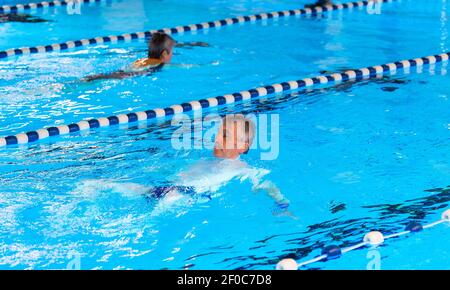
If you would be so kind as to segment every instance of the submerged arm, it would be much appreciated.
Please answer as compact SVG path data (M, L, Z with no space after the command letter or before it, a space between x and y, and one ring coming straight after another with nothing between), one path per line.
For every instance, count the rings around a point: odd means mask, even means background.
M252 185L253 183L252 191L263 191L269 195L275 202L276 206L272 213L275 215L279 216L283 215L288 216L295 219L299 219L295 215L290 212L288 208L289 208L290 202L281 192L279 188L272 182L268 180L262 180L263 176L269 173L269 170L260 169L256 169L254 167L249 175Z
M261 183L255 184L252 189L255 190L262 190L266 192L271 198L273 198L277 205L282 208L287 208L289 205L289 200L285 198L281 192L278 188L273 182L269 181L264 181Z
M117 79L122 79L132 77L145 75L150 74L157 71L162 68L163 65L157 65L159 66L148 68L148 69L133 71L122 71L122 70L106 74L99 74L88 76L83 79L83 81L88 82L94 81L96 80Z
M49 20L47 20L34 16L27 14L17 14L11 13L9 14L0 14L0 23L13 22L32 23L49 22Z
M132 72L119 71L115 72L106 74L99 74L88 76L83 79L84 81L89 82L97 80L116 79L122 79L135 76L146 74L146 72L138 71L140 72Z
M184 68L189 69L193 67L197 67L212 66L216 66L220 64L219 61L214 61L210 63L197 64L179 63L171 63L166 66L175 67Z
M294 219L298 219L298 217L296 216L288 210L289 204L290 206L290 201L285 197L284 196L275 184L270 181L264 181L264 182L257 184L254 185L252 189L255 190L262 190L266 192L269 196L273 198L276 204L276 207L273 212L274 215L280 216L285 215L283 216L288 216Z

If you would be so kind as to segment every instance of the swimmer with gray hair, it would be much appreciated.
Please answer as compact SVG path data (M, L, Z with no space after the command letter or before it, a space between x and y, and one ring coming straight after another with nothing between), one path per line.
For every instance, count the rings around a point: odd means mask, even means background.
M208 201L214 197L220 195L219 190L234 180L243 181L248 180L252 185L252 192L264 192L275 201L274 215L284 215L296 218L288 209L290 203L273 182L264 178L270 171L266 169L252 167L239 158L250 151L256 132L255 122L241 114L229 115L222 118L215 138L213 152L214 160L203 160L163 182L161 186L147 186L131 183L120 183L102 180L89 180L83 181L77 191L92 192L107 190L121 193L125 195L140 195L151 201L158 201L154 213L160 213L177 204L192 204L192 201Z

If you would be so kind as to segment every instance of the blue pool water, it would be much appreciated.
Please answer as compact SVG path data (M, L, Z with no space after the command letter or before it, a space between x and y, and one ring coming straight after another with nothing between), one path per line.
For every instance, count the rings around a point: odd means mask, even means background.
M270 172L263 178L274 183L291 202L290 210L298 219L273 215L274 202L263 193L252 192L250 181L234 179L221 187L209 201L195 199L162 209L133 190L112 190L107 184L151 186L169 180L198 164L214 162L210 149L175 150L170 141L176 128L166 120L55 138L25 146L0 148L0 269L37 269L66 268L79 254L82 269L272 269L281 258L291 257L301 261L318 256L323 247L330 244L346 246L358 243L367 232L378 229L386 234L401 231L409 221L431 222L439 219L450 200L449 78L446 64L424 69L422 73L399 74L381 79L268 96L262 99L211 110L222 115L232 113L279 114L279 157L273 160L261 160L258 149L241 158L256 170ZM146 41L92 46L58 53L40 54L0 60L0 135L10 135L49 126L170 105L234 92L269 84L355 68L446 52L449 45L447 12L450 7L446 1L403 1L383 5L380 15L357 10L336 12L320 17L295 17L237 25L174 36L179 42L206 41L211 47L176 48L173 62L185 67L169 67L152 76L85 84L78 81L84 76L123 68L137 58L145 56ZM232 5L225 1L161 1L127 0L82 6L82 15L68 15L63 8L36 11L31 14L53 21L39 24L10 23L0 24L0 50L195 23L240 15L299 8L308 1L234 1ZM313 264L306 269L368 269L375 256L380 256L380 269L449 269L448 224L443 224L419 234L390 240L376 249L365 248L344 255L341 259Z

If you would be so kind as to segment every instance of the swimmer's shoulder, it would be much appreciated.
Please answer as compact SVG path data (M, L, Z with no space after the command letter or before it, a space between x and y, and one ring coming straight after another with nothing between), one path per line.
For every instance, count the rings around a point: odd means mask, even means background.
M162 64L160 60L158 59L146 58L142 58L137 60L132 64L132 68L137 70L142 69L146 69L154 67L156 67Z

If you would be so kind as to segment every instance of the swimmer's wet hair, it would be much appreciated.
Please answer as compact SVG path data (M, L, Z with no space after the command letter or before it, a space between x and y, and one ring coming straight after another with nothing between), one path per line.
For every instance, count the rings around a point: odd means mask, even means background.
M222 118L222 123L226 128L226 124L236 123L238 130L242 128L241 126L243 126L244 131L244 135L238 135L238 141L240 142L247 143L249 149L251 145L252 145L254 137L255 137L256 127L254 122L250 119L241 114L232 114L230 115L226 115L226 116ZM244 154L248 153L248 148L247 150Z
M152 34L151 40L149 43L149 47L148 58L160 58L163 52L166 51L168 54L176 43L176 42L173 38L168 35L164 33L157 32Z

